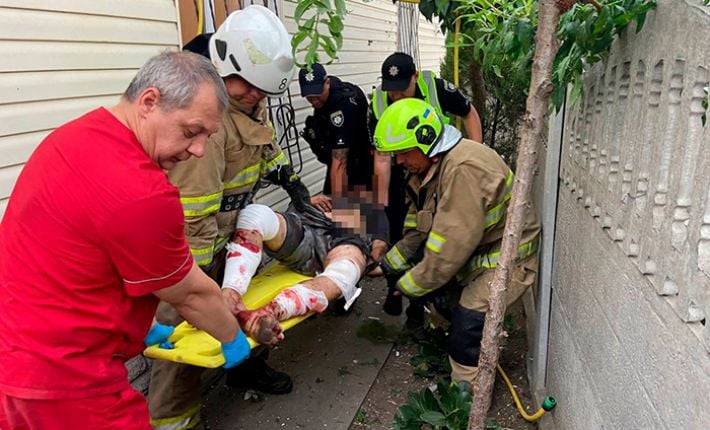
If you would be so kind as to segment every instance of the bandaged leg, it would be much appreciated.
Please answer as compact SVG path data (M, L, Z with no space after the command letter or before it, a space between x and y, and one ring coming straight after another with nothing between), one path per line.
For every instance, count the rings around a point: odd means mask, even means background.
M272 301L270 305L274 315L281 321L289 319L296 316L300 316L312 312L321 313L326 310L329 302L324 292L309 288L302 284L297 284L292 287L286 289L280 292Z
M280 292L267 306L251 311L247 310L239 312L237 316L240 325L247 335L262 344L275 344L284 338L279 321L284 321L296 316L304 315L311 312L322 313L327 307L329 302L324 292L301 284L297 284Z
M344 310L348 310L360 294L362 290L357 285L361 275L361 268L349 259L345 258L329 262L323 272L315 278L317 279L321 277L326 278L333 282L340 291L345 300Z
M234 240L227 245L227 252L224 278L222 287L236 290L240 295L244 294L261 261L262 243L272 239L279 234L279 220L273 210L267 206L255 204L251 204L240 211L237 223Z

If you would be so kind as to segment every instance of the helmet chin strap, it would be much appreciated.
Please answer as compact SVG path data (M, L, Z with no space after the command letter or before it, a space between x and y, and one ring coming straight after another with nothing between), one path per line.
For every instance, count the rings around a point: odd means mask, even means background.
M430 150L427 155L429 158L433 158L440 154L445 152L449 150L455 146L462 138L462 133L454 127L449 125L445 125L437 141Z

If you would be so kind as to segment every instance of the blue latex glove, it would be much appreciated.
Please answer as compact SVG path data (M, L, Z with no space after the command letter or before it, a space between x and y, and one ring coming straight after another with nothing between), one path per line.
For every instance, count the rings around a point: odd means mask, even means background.
M148 333L144 339L146 346L151 346L156 344L160 344L167 341L169 337L174 331L176 327L169 325L164 325L156 322L150 329Z
M251 347L245 335L241 329L239 329L237 335L233 341L225 343L222 343L222 353L225 359L225 364L222 366L227 369L231 368L245 361L249 356Z

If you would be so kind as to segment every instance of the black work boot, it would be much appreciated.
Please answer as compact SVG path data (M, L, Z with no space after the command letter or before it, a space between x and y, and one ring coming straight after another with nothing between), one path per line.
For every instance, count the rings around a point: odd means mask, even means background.
M226 384L231 387L244 387L252 389L268 394L287 394L292 391L293 385L291 378L285 373L275 370L268 366L265 360L260 357L251 357L242 364L234 368L227 371Z
M405 322L405 328L415 342L420 342L428 337L427 331L425 325L424 312L424 306L422 303L410 301L406 311L407 318Z

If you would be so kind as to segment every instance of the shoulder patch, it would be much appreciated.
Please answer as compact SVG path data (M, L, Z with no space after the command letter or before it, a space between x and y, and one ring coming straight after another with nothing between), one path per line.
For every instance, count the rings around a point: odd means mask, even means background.
M445 80L443 80L445 90L454 93L452 92L456 92L457 88L452 83Z
M343 125L344 121L344 116L342 110L338 110L330 114L330 120L333 126L337 127L341 127Z

